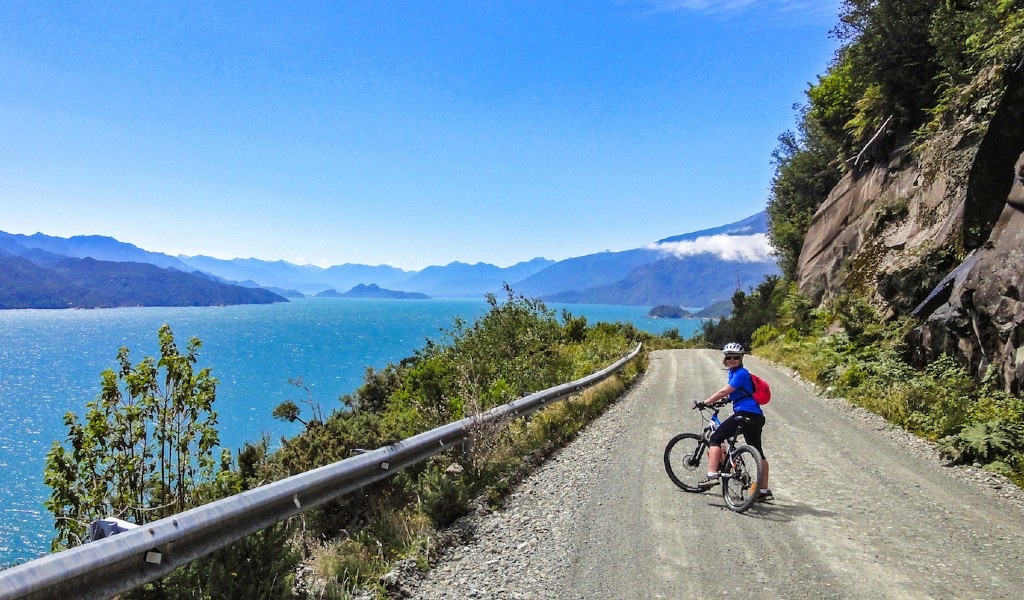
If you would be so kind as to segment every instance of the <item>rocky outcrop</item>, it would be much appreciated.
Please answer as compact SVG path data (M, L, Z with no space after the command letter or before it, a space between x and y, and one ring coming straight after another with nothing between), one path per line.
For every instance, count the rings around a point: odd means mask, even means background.
M1024 153L1016 164L1014 180L1003 209L986 243L970 255L955 272L937 287L929 302L922 305L918 313L926 321L911 332L912 348L919 362L925 362L945 353L960 357L978 377L993 376L1003 382L1007 390L1018 394L1024 391L1024 305L1021 301L1021 291L1024 287L1024 184L1019 174L1024 173Z
M847 174L832 192L814 216L798 262L798 284L804 294L819 302L827 301L851 292L871 297L874 304L891 315L911 309L926 296L933 283L929 276L942 268L934 264L938 249L955 247L957 233L961 227L963 193L943 174L927 180L918 166L901 153L886 164Z
M945 131L911 154L903 149L886 162L848 173L815 214L798 263L798 284L804 293L819 303L852 291L865 296L888 317L915 315L922 323L909 334L914 360L923 363L946 353L956 356L978 377L994 376L1012 392L1024 390L1024 307L1020 300L1024 277L1024 71L1011 71L1006 76L994 67L972 90L997 90L978 101Z
M827 301L851 292L866 296L889 317L907 314L926 298L935 285L956 266L963 247L964 217L968 197L970 165L977 155L979 145L972 131L964 130L947 134L922 151L919 157L911 157L905 149L894 154L887 163L874 165L847 173L814 215L799 258L797 272L798 284L803 293L818 302Z

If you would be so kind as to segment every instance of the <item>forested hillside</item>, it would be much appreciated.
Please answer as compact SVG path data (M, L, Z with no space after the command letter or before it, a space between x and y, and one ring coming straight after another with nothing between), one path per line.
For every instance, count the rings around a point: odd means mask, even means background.
M42 261L45 267L26 258L0 253L0 309L37 308L47 309L68 308L99 308L137 306L205 306L283 302L288 300L269 291L220 283L199 275L142 263L98 261L90 258L49 257Z

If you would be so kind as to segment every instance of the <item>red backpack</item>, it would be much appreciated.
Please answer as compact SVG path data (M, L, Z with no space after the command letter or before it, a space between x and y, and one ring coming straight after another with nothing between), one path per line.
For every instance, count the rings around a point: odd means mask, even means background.
M749 395L760 405L765 405L771 400L771 390L769 384L764 380L750 373L750 377L753 385L753 393Z

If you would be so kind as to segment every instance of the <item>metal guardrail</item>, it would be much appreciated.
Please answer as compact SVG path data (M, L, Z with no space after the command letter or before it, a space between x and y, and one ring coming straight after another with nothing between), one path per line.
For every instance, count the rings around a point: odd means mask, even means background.
M69 598L94 599L108 598L164 576L179 567L279 522L389 476L394 472L462 443L468 438L472 427L529 414L555 401L571 396L604 380L620 370L640 352L639 344L631 353L607 368L581 379L532 394L518 400L384 447L220 500L80 546L43 557L0 572L0 600Z

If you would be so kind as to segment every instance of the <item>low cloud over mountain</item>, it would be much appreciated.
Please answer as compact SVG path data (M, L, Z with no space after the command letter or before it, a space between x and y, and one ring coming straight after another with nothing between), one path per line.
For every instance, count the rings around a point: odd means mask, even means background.
M771 260L772 248L764 232L751 235L731 235L723 234L701 237L694 240L688 240L673 242L665 242L652 244L646 247L677 258L707 254L713 255L724 261L735 262L766 262Z

